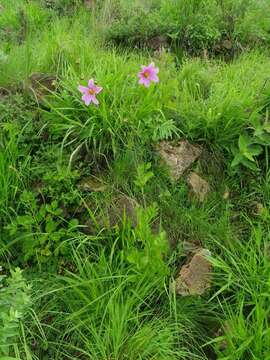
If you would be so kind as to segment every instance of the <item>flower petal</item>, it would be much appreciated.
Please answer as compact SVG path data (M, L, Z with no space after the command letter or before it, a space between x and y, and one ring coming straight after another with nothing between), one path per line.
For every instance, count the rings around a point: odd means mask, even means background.
M88 94L86 94L82 96L82 100L84 101L86 106L89 106L92 100L92 95Z
M139 80L139 84L141 84L145 86L145 87L149 87L150 85L150 79L148 79L142 76Z
M159 72L159 68L157 66L156 68L154 62L150 63L147 67L147 71L151 74L157 74Z
M93 95L91 95L91 101L96 105L100 104L99 103L99 102L95 96Z
M159 82L159 80L158 76L154 73L152 73L151 75L150 73L149 79L154 82L157 83Z
M79 91L83 94L87 93L88 89L87 87L79 85L78 88Z
M95 80L91 79L88 81L88 87L91 88L94 86L94 81Z
M103 89L103 87L101 87L95 86L95 92L96 94L100 93Z

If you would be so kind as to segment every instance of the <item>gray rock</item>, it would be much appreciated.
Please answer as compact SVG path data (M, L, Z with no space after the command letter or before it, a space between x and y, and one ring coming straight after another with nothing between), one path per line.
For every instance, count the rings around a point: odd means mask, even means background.
M90 177L86 177L79 181L78 186L78 187L81 191L88 192L104 192L107 188L106 184L105 184L99 179L92 176L88 176Z
M136 228L137 222L137 216L136 211L139 205L138 204L135 200L125 195L119 195L114 199L110 207L108 212L109 214L109 218L110 226L112 227L116 225L121 223L124 216L128 219L129 219L132 226Z
M203 202L209 193L210 191L210 186L207 181L201 178L197 173L193 172L192 172L188 175L187 180L188 184L190 187L192 192L195 196L200 202Z
M202 150L201 147L190 144L187 140L183 139L175 144L170 141L164 141L160 142L157 148L160 155L162 159L169 168L170 174L173 180L178 180L184 173L198 158L201 154Z
M176 293L183 296L194 295L202 295L210 286L211 275L212 267L210 262L207 258L207 256L210 256L210 251L206 249L199 249L194 255L191 259L189 263L183 265L178 274L175 281L175 289Z

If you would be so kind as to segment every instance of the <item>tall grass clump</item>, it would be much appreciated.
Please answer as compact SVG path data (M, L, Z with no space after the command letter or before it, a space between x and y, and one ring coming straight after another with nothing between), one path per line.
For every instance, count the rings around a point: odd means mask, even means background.
M17 194L23 189L25 177L29 168L29 158L20 152L19 143L22 132L15 124L9 123L2 123L1 127L0 144L0 166L1 170L0 181L1 186L0 195L0 204L1 222L3 226L5 217L13 211L12 206L14 204Z
M215 296L219 303L223 315L222 326L222 330L219 335L213 342L218 356L228 359L232 357L238 360L246 358L268 358L268 350L270 342L268 323L269 293L269 274L270 270L269 251L267 230L260 224L251 226L251 231L250 238L244 242L236 239L219 246L222 254L213 261L216 272L215 283L219 289Z
M205 139L208 143L217 145L226 150L229 149L230 146L244 130L252 126L258 121L263 121L265 114L265 107L268 102L269 84L267 75L265 69L268 65L269 61L268 57L257 52L253 52L242 56L231 64L213 64L205 63L199 60L188 61L184 63L179 74L180 89L178 106L179 120L178 125L189 137Z
M75 271L66 271L64 276L58 276L52 288L41 292L39 299L43 305L42 317L39 322L47 331L47 344L43 353L41 344L45 342L41 337L36 347L39 358L47 353L53 353L56 360L66 356L73 358L80 355L97 359L151 359L155 357L162 359L185 359L189 357L200 359L206 359L205 355L198 348L197 343L203 328L195 319L203 318L203 304L208 305L203 301L178 301L169 290L167 277L169 270L166 258L166 240L162 233L150 235L150 226L144 218L150 210L144 210L134 231L124 219L123 227L110 232L107 236L86 238L77 245L73 253L73 264ZM28 336L38 338L34 333L39 330L33 327ZM196 302L198 308L193 308ZM55 310L56 303L59 310ZM50 297L52 301L46 301ZM58 340L54 340L56 335Z
M127 55L120 56L113 52L92 52L88 53L86 62L82 57L81 71L77 70L73 67L69 67L66 78L70 79L61 83L61 92L47 100L51 111L44 115L45 121L49 123L49 128L53 135L63 139L63 145L72 144L74 151L84 143L88 146L95 148L100 153L107 154L111 152L115 154L118 148L129 143L139 141L143 144L147 141L158 140L162 135L162 126L167 120L166 137L177 131L173 123L166 118L167 106L173 98L176 81L168 79L168 72L164 72L163 77L164 82L157 88L145 89L138 86L137 73L140 63L148 60L143 60L138 57L128 59ZM100 105L96 107L91 106L87 109L81 100L77 87L79 83L87 84L88 78L94 77L98 85L103 86L103 91L99 96ZM86 75L83 82L78 76L80 72ZM101 61L96 61L97 57Z

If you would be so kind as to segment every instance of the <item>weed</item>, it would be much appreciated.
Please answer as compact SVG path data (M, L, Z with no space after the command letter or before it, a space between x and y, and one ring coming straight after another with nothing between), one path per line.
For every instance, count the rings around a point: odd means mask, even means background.
M22 271L16 267L15 271L11 271L11 276L5 279L5 276L0 276L1 285L0 292L0 307L1 311L0 318L0 355L3 356L14 355L12 350L18 341L20 330L20 322L22 322L25 315L31 304L30 295L30 287L26 283L22 275Z

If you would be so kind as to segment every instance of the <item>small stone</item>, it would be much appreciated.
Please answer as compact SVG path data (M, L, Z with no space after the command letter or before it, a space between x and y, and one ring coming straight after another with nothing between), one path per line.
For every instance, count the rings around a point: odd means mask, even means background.
M228 187L226 186L223 196L224 201L225 200L228 200L230 196L230 193Z
M232 41L228 40L230 39L225 39L227 40L224 40L222 44L224 48L226 48L228 50L232 49L233 46Z
M112 204L109 210L109 218L110 226L112 227L118 225L122 222L124 216L128 219L129 219L132 227L136 227L137 225L137 213L136 211L139 206L137 202L133 199L125 195L120 195L114 199L113 200Z
M90 192L103 192L106 190L107 186L99 179L90 176L84 178L78 183L78 187L81 191Z
M264 211L264 207L262 203L258 202L255 202L254 207L254 215L258 215L256 216L262 215L263 211Z
M198 158L201 154L202 150L201 147L190 144L187 140L184 139L179 141L179 142L175 144L169 141L161 141L157 147L159 153L161 157L165 163L169 168L170 174L173 180L178 180L183 174Z
M183 250L185 255L188 255L192 253L196 253L197 250L201 248L201 245L199 241L198 240L194 240L188 239L190 240L184 240L183 243Z
M210 187L207 181L201 178L197 173L193 172L191 172L187 178L187 181L193 193L200 202L203 202L207 196L210 191Z
M197 251L188 264L182 266L175 281L175 289L176 293L183 296L194 295L201 295L210 287L210 283L212 267L210 261L206 258L211 255L210 251L206 249L201 249Z

